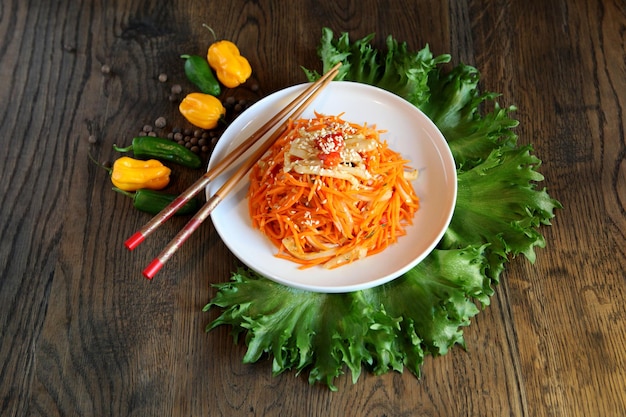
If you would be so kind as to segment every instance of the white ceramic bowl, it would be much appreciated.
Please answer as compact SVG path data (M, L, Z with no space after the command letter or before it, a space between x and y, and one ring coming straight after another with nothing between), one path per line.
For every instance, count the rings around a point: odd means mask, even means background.
M408 227L406 235L399 238L398 242L380 253L341 267L329 270L320 266L300 270L298 264L274 257L278 249L259 231L252 228L247 206L247 192L249 181L242 181L211 214L212 221L221 238L234 255L250 268L270 279L285 285L310 291L334 293L355 291L381 285L401 275L422 261L436 246L450 222L456 201L457 183L455 164L446 140L434 124L416 107L394 94L366 84L334 81L310 105L301 117L313 117L313 112L331 115L343 113L344 120L360 124L376 125L377 129L386 130L381 136L381 140L386 140L391 148L410 160L410 166L419 169L419 176L413 184L420 201L420 208L415 216L413 225ZM306 88L307 83L287 88L270 95L256 103L238 117L226 130L216 146L209 163L209 169L265 123ZM233 167L207 186L207 197L215 192L237 168ZM254 147L237 161L240 162L253 151Z

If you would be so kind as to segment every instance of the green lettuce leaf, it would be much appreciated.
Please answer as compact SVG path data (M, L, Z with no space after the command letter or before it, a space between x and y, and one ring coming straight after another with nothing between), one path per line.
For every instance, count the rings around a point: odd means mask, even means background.
M457 201L451 222L440 243L440 247L451 248L488 243L489 275L496 282L509 256L524 255L533 263L535 259L534 247L545 247L545 242L537 227L543 224L549 225L555 209L561 207L559 203L550 197L545 189L536 190L536 182L543 181L543 176L536 170L542 162L532 154L530 145L511 149L501 148L492 151L485 161L466 171L459 171L457 178L458 186Z
M512 129L518 126L518 121L508 116L515 110L514 105L504 110L494 100L500 95L493 93L481 93L478 88L480 74L476 68L463 64L459 64L448 73L444 74L439 71L434 71L430 73L428 85L431 96L430 101L420 104L420 108L437 126L447 140L457 165L462 168L482 161L496 148L510 148L516 146L517 136ZM482 116L480 111L483 103L493 103L493 110Z
M440 64L450 62L450 55L441 55L434 57L427 46L416 52L409 52L407 42L400 43L389 35L386 40L387 52L383 54L371 45L373 34L367 36L350 44L348 33L342 33L338 39L334 39L334 33L329 29L325 27L322 31L322 38L318 51L323 63L323 74L329 70L338 63L343 62L335 79L364 83L376 86L398 94L417 106L428 101L429 96L428 75ZM305 73L310 81L315 80L321 76L317 71L304 69Z
M236 342L243 334L247 348L243 362L252 364L264 356L273 357L273 374L293 370L298 374L308 371L308 381L325 385L336 391L335 380L349 370L355 384L364 368L375 374L407 370L419 377L425 355L443 355L456 345L464 347L463 329L480 310L488 305L507 261L520 253L532 262L535 258L534 248L546 246L538 227L549 224L560 204L536 185L544 179L538 171L541 161L533 155L531 146L519 146L513 129L519 122L511 117L515 107L501 108L495 101L499 94L479 92L480 73L474 68L461 63L445 73L440 65L449 62L449 55L433 56L428 47L416 52L409 51L407 45L388 36L384 53L371 45L374 34L350 43L347 32L335 39L331 29L324 28L318 51L325 72L337 63L342 62L338 79L372 84L388 90L408 100L430 117L446 137L457 164L458 184L457 202L451 224L436 248L425 260L396 280L375 288L344 294L320 294L294 289L276 283L245 268L238 269L228 282L215 285L217 292L203 310L220 309L220 315L207 326L207 331L222 325L230 326ZM303 69L309 81L319 78L318 71Z
M223 325L229 325L236 340L244 332L247 351L243 359L244 363L255 363L265 354L273 356L273 373L277 375L287 370L293 370L299 373L309 368L309 383L323 383L333 390L337 390L334 380L349 369L356 384L363 366L377 375L393 370L400 372L406 367L418 376L426 353L443 355L455 344L465 345L460 327L469 325L469 319L479 312L475 299L488 303L491 290L483 273L485 265L481 247L455 250L436 250L423 262L402 277L378 288L342 294L314 293L283 286L241 267L229 282L216 284L217 294L203 310L207 311L214 307L223 309L220 315L208 325L207 330Z
M217 285L218 293L205 310L215 306L223 308L221 315L208 326L208 330L221 325L231 325L236 338L245 331L248 349L243 359L244 363L256 362L265 352L273 356L273 374L279 374L289 369L300 372L310 365L309 382L322 382L335 391L334 379L343 374L345 365L352 373L354 383L358 379L363 364L379 363L378 367L399 369L401 362L392 355L398 350L392 348L394 331L398 323L367 303L360 292L341 294L314 293L287 287L269 280L253 272L242 268L232 277L232 281ZM370 328L376 329L370 336Z

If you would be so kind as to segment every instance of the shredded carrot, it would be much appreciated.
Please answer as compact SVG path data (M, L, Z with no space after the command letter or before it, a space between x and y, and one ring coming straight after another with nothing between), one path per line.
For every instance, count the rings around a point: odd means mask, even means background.
M380 131L371 126L345 122L341 115L331 116L316 114L313 119L290 120L289 127L251 171L248 195L249 212L253 223L278 249L277 256L300 264L300 269L322 264L327 268L334 268L382 251L406 233L405 226L412 224L412 219L419 207L419 199L413 190L408 162L380 140ZM327 138L330 133L334 142L319 147L315 152L334 151L346 143L357 147L343 152L339 167L325 165L323 154L305 161L300 152L293 152L297 140L307 140L309 157L315 138ZM355 156L354 149L358 150L357 162L346 162L343 154Z

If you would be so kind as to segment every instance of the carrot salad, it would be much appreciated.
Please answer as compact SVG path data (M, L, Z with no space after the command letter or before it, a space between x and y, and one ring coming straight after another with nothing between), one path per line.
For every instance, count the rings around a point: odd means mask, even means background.
M322 265L327 268L334 268L382 251L406 233L405 226L412 224L412 219L419 207L419 199L410 182L417 177L417 170L408 168L408 162L379 139L381 131L366 125L360 125L343 120L341 115L331 116L316 114L314 118L289 121L289 126L268 151L251 170L248 204L253 225L271 240L278 249L276 256L301 264L300 268Z

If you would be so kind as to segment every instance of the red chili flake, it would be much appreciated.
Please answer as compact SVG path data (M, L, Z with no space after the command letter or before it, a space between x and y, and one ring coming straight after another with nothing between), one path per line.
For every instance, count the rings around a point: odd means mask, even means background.
M329 168L336 167L341 161L341 157L340 152L327 153L321 153L321 151L318 155L319 158L322 162L323 166Z
M343 135L337 131L320 137L316 141L316 147L320 150L318 157L322 162L325 167L333 167L338 165L341 161L340 153L345 145Z

